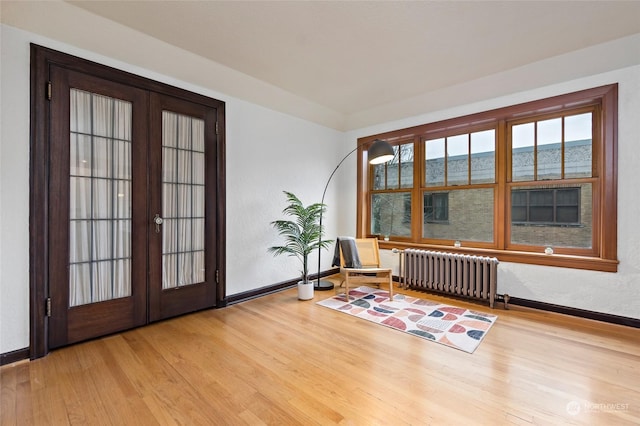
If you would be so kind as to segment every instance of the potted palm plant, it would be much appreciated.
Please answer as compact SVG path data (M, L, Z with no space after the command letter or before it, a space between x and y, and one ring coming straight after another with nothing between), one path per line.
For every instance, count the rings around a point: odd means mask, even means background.
M309 254L318 249L326 248L333 242L329 240L322 240L323 230L318 222L326 207L323 203L315 203L305 207L299 199L291 192L283 191L289 203L282 212L291 219L276 220L271 223L281 237L284 237L285 243L281 246L273 246L268 249L274 256L283 255L295 257L300 260L302 268L302 275L301 280L298 284L298 299L303 300L312 299L314 294L314 284L309 278L309 264L308 260Z

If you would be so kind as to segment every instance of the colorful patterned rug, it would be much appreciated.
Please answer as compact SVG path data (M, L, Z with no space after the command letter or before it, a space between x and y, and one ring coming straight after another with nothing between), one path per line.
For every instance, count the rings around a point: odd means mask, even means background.
M319 305L396 329L470 353L473 353L496 320L498 316L452 306L436 302L396 293L393 302L389 300L387 291L364 286L349 290L351 300L347 303L344 293L318 302Z

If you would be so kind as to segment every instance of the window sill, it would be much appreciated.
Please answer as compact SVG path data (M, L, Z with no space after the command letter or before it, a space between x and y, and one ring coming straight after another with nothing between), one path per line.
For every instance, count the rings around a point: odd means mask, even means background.
M496 257L500 262L507 262L559 267L606 272L617 272L619 261L594 257L560 254L553 254L549 255L542 253L537 253L518 251L512 251L491 249L447 246L415 244L405 242L381 241L379 243L380 249L385 249L390 250L394 248L401 249L406 249L410 248L414 249L431 250L482 256Z

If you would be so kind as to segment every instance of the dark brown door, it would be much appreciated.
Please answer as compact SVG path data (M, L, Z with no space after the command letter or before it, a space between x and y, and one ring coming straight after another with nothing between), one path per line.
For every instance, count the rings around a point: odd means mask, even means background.
M215 126L217 113L215 109L169 96L152 93L151 98L151 174L150 211L154 221L153 228L150 234L150 287L149 298L150 320L153 321L213 306L216 300L216 211L216 143L217 139Z
M51 303L49 322L49 347L53 348L134 327L153 321L212 306L216 304L216 174L208 170L216 171L216 109L66 69L51 66L52 93L50 122L49 239L49 292Z
M146 295L147 245L146 208L148 201L146 178L148 142L148 128L133 121L148 114L148 95L145 91L58 67L51 67L52 80L49 207L49 292L51 300L51 315L49 319L49 344L52 348L144 324L147 319Z

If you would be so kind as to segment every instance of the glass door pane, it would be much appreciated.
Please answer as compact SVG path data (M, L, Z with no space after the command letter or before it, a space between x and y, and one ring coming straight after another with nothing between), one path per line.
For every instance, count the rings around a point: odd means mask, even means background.
M162 260L162 289L175 288L200 283L205 280L205 126L204 120L168 111L162 111L162 214L163 219Z
M70 191L69 240L69 307L131 296L131 219L132 215L131 192L132 177L131 172L132 106L130 102L76 89L70 89L70 151L69 186Z

